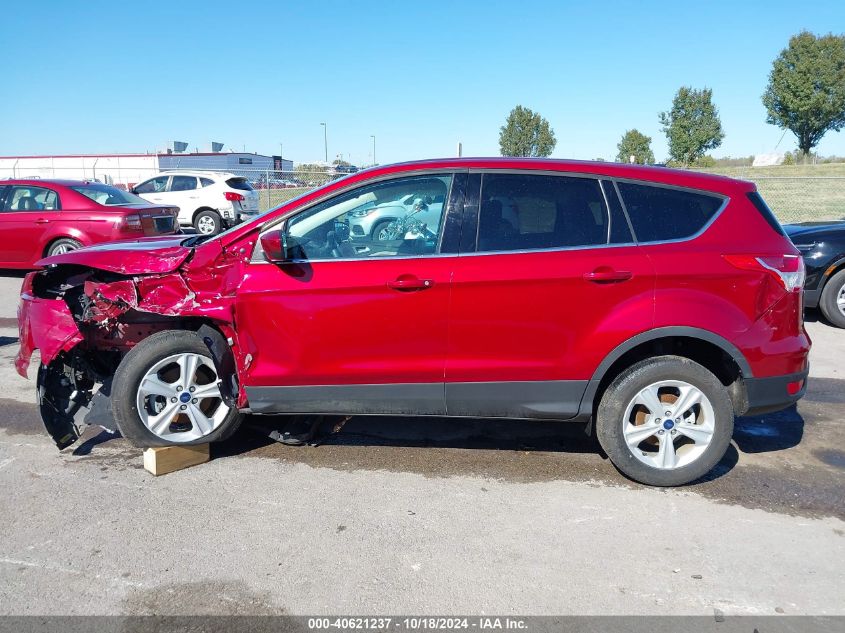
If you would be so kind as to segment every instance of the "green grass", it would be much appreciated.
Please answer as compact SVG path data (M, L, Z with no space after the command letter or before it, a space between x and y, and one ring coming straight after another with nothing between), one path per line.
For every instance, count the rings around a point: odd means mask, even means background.
M718 167L701 170L707 172L755 182L760 193L778 218L783 223L818 220L845 220L845 162L815 165L786 165L767 167ZM265 210L279 205L310 190L312 186L286 189L259 190L260 210Z
M814 165L785 165L766 167L718 167L701 170L707 172L755 182L759 192L782 223L798 222L802 221L839 220L845 219L845 163L833 163Z

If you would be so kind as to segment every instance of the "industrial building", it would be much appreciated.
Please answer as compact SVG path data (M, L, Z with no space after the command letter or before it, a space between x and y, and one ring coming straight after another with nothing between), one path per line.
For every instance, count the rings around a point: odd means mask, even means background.
M261 173L293 170L293 161L277 156L270 156L241 152L212 152L180 153L168 152L165 153L34 156L10 156L0 157L0 178L37 178L90 179L117 185L131 186L161 171L178 169L189 170L209 170L230 172L259 177Z

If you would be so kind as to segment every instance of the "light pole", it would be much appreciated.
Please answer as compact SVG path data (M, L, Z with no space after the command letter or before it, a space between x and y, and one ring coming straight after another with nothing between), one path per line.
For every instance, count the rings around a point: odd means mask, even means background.
M324 127L324 145L325 163L328 164L327 138L327 125L324 121L319 124Z
M377 165L376 156L376 139L375 135L370 135L372 139L373 145L373 166Z

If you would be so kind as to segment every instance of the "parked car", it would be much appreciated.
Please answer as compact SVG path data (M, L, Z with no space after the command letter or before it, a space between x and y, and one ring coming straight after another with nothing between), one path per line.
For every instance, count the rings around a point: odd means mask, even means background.
M158 203L175 205L180 208L179 223L184 226L193 226L201 235L214 235L226 228L256 216L258 212L258 194L252 187L246 178L227 173L206 171L196 172L181 172L176 173L168 172L159 174L133 187L132 192L147 200Z
M352 236L356 237L369 236L376 241L388 241L396 238L403 220L413 215L420 221L427 225L431 224L436 232L441 217L445 200L445 192L437 192L437 188L442 190L442 183L435 178L428 182L421 180L418 184L418 188L412 193L401 196L398 200L377 204L373 201L369 201L348 212L347 216ZM426 189L433 186L436 193L432 196Z
M809 222L787 225L784 228L792 241L803 256L807 271L804 292L805 306L809 308L819 308L831 324L845 329L845 221L832 221L830 222Z
M178 211L176 207L152 204L136 196L111 186L91 181L32 179L11 179L0 181L0 232L3 242L0 252L0 268L33 268L37 260L101 242L174 234L179 229L175 219Z
M736 416L777 410L794 404L805 393L809 344L800 309L804 272L801 257L751 183L711 175L633 165L529 159L449 159L377 167L329 184L216 237L164 238L140 248L132 244L90 249L49 258L24 280L19 311L20 349L15 366L25 375L33 348L41 351L37 382L42 419L60 449L78 439L82 421L114 426L138 446L205 443L225 439L236 430L244 414L421 415L555 420L582 424L593 431L618 470L640 482L664 486L684 484L707 474L727 452ZM416 225L413 212L392 241L353 236L348 215L365 204L402 206L422 190L429 197L444 196L439 219ZM121 336L102 337L103 323Z

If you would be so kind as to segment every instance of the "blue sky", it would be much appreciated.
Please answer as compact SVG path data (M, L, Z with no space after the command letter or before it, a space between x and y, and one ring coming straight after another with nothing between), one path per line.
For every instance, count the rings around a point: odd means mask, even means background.
M817 33L845 32L845 4L842 0L805 2L609 2L459 0L290 2L255 0L248 2L40 2L33 0L4 7L1 28L5 61L0 102L0 155L130 152L160 149L175 139L206 150L213 139L230 149L277 154L282 141L285 157L302 162L323 159L323 121L328 123L329 160L340 154L358 165L371 162L373 134L379 163L455 154L456 142L462 141L465 155L498 155L498 129L516 103L537 110L549 120L558 138L555 158L614 158L621 133L634 127L652 137L657 159L666 158L666 142L657 119L680 85L712 88L727 136L715 156L740 156L773 150L783 132L767 123L760 99L772 61L793 34L805 28ZM822 154L845 155L845 130L827 135L818 148ZM778 149L795 149L794 137L788 132Z

